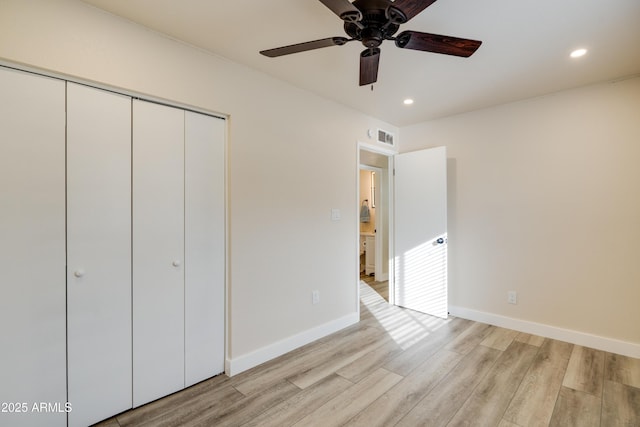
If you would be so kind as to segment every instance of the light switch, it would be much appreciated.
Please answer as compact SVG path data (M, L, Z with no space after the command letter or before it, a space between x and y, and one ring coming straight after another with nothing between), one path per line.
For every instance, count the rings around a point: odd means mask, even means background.
M341 218L341 214L339 209L337 209L333 208L332 210L331 208L331 220L334 221L339 221Z

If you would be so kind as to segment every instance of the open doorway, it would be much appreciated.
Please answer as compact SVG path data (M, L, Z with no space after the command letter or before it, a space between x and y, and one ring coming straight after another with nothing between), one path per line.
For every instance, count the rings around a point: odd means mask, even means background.
M389 263L390 199L389 156L383 153L373 151L361 146L359 150L359 173L358 177L359 205L359 255L358 266L360 274L360 280L366 283L389 302Z
M447 193L447 156L445 147L438 147L399 154L362 143L358 147L358 188L360 184L360 170L380 171L380 179L373 181L380 191L375 200L375 252L376 264L374 276L366 275L365 280L373 282L377 288L386 291L386 299L388 303L446 319L448 311L448 272ZM370 193L359 199L371 197ZM365 286L361 280L357 286Z

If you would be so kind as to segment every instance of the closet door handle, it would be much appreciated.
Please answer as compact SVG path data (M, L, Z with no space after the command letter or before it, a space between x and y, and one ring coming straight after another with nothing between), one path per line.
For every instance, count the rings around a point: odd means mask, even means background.
M75 271L73 273L76 278L80 278L84 276L85 273L83 269L79 269Z
M174 260L172 263L173 266L175 267L179 267L181 264L182 263L178 260Z

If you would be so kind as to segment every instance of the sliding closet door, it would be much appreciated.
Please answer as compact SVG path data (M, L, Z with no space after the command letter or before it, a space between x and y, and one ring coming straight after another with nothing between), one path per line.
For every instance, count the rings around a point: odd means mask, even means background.
M67 273L68 359L68 387L69 399L74 406L69 418L69 426L89 425L132 407L131 316L131 98L124 96L68 82L67 101L67 233L68 269Z
M133 403L137 406L184 388L184 111L134 99L133 108Z
M187 387L224 371L224 350L225 240L225 155L224 151L225 131L225 120L191 112L185 112L185 315L185 378Z
M0 352L0 402L12 411L0 413L0 424L10 426L66 426L65 404L66 400L65 295L65 82L0 67L0 324L2 328L2 348ZM59 406L63 411L34 411L33 403L50 402Z

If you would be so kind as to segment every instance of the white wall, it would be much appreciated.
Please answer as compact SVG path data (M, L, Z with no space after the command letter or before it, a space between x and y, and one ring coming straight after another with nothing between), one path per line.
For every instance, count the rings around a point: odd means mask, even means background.
M235 364L231 371L239 371L343 324L342 319L357 319L357 140L366 140L366 129L380 127L397 132L393 127L234 63L180 43L74 0L0 0L0 58L4 63L20 64L229 115L228 171L230 227L228 355ZM342 221L330 221L331 208L341 208ZM311 292L314 288L320 291L320 304L311 306Z
M640 339L640 77L612 83L605 83L402 128L400 150L405 152L427 147L447 145L449 169L450 304L461 312L489 314L488 318L504 317L568 330L633 344L637 353ZM518 291L518 305L507 305L507 290Z

